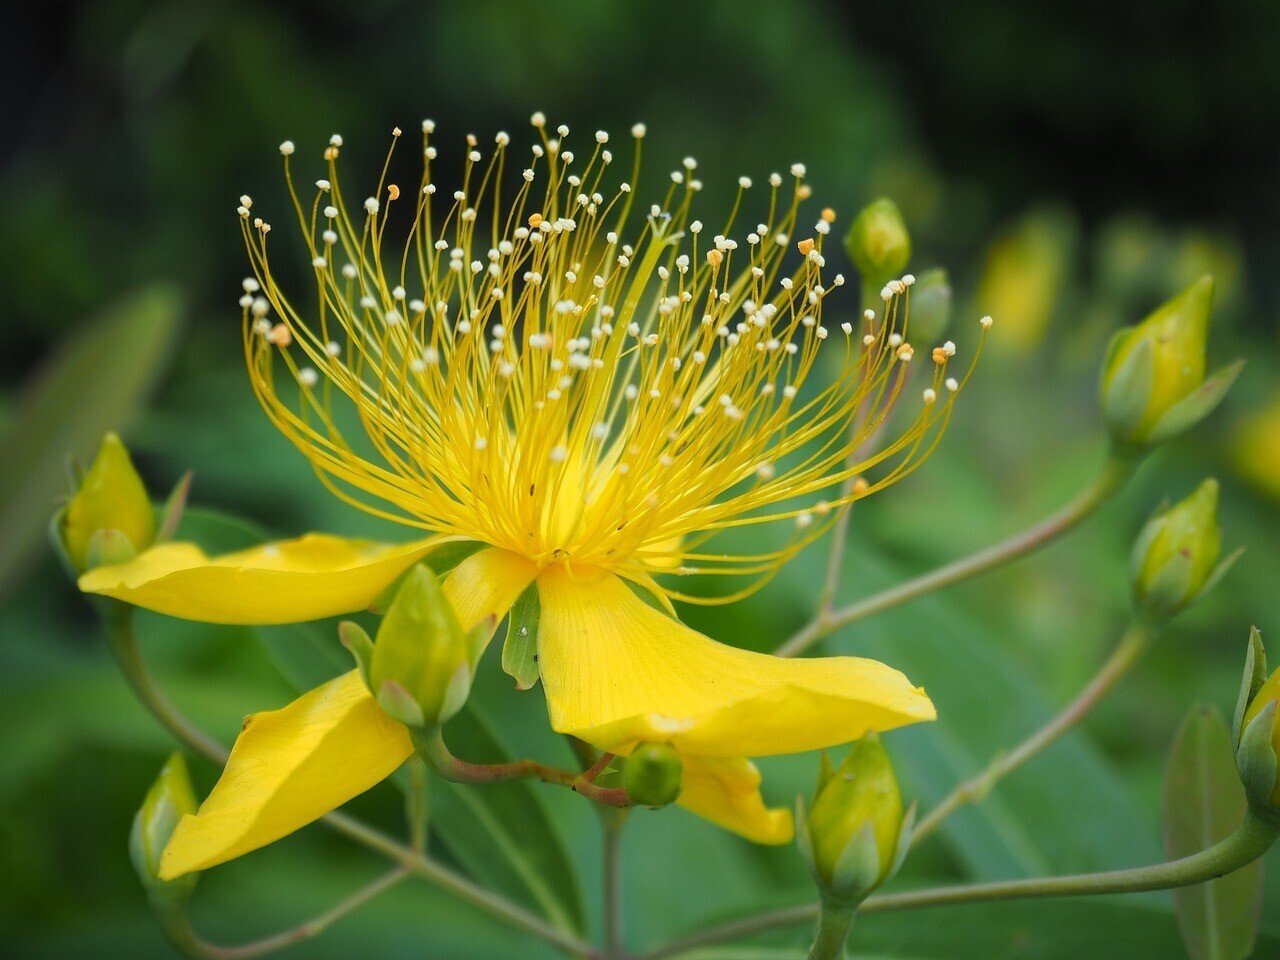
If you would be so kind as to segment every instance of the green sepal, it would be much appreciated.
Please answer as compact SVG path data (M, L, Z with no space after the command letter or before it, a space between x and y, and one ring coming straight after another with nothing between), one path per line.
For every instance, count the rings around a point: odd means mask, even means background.
M1185 607L1192 600L1191 591L1194 566L1192 558L1184 553L1176 553L1168 559L1149 582L1139 588L1136 604L1143 613L1162 619L1171 617Z
M176 533L187 504L194 474L189 469L176 483L159 512L155 543L163 543L171 540Z
M528 690L536 684L539 678L538 653L538 630L540 618L540 600L536 583L531 583L519 596L508 614L506 635L503 642L501 663L503 671L514 678L517 690Z
M136 557L137 551L134 545L124 533L115 529L106 528L95 530L89 540L85 555L86 569L129 562Z
M352 656L367 688L370 686L370 670L374 649L374 642L365 629L353 621L341 621L338 626L339 640Z
M796 844L802 859L810 871L816 883L821 887L823 882L817 868L815 854L809 828L806 807L803 796L797 796L794 815Z
M1169 408L1153 426L1145 439L1146 445L1156 445L1177 436L1207 417L1219 404L1233 385L1244 365L1245 361L1241 359L1217 371L1204 381L1201 386Z
M873 823L867 822L846 843L835 863L831 882L824 892L829 896L847 903L857 903L870 894L880 883L881 859Z
M904 862L909 851L918 813L918 802L913 802L906 810L896 842L893 857L889 867L881 883L888 882L898 871Z
M1243 729L1236 752L1237 768L1250 805L1274 814L1276 808L1273 802L1277 783L1277 758L1272 741L1272 737L1277 710L1277 701L1272 700Z
M422 709L403 684L393 680L384 680L376 694L376 700L385 713L406 726L417 727L426 727L427 723Z
M1249 706L1267 678L1267 658L1260 632L1255 625L1251 627L1240 691L1233 716L1232 733L1233 748L1238 750L1240 741L1244 716Z
M72 582L76 581L80 575L67 549L63 535L63 527L65 519L66 505L62 504L52 516L47 527L48 538L54 553L66 574Z
M813 797L817 797L822 791L835 773L835 767L831 760L827 751L822 751L819 760L819 767L817 779L813 793Z
M178 824L184 816L195 813L198 808L184 757L180 752L173 752L147 793L132 822L129 840L129 854L136 873L157 916L164 920L182 915L199 877L199 872L191 872L171 880L160 880L160 864L163 852Z
M1161 520L1168 513L1172 506L1171 501L1166 497L1151 515L1140 531L1131 552L1129 568L1131 582L1136 583L1142 572L1150 548L1163 527Z
M1136 327L1117 333L1107 352L1107 372L1104 376L1103 397L1104 416L1114 436L1121 442L1146 447L1145 441L1133 436L1144 416L1153 387L1154 369L1154 358L1149 340L1143 338L1130 350L1122 362L1115 364L1115 356L1127 342L1127 338L1136 334Z

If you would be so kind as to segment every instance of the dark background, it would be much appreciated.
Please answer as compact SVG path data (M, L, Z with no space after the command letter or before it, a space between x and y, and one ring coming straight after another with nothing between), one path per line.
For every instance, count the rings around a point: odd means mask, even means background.
M234 211L241 192L280 211L279 141L296 140L299 163L314 164L330 132L344 134L347 176L375 175L391 129L433 116L442 145L507 128L520 143L534 108L582 133L648 123L646 183L656 188L686 153L699 157L707 210L729 202L735 179L805 161L817 200L840 211L839 231L863 203L884 192L900 203L916 241L912 269L946 265L955 288L955 337L965 348L980 313L997 317L993 343L935 462L858 516L844 595L849 599L1012 532L1062 501L1093 471L1105 450L1093 396L1105 339L1206 271L1218 278L1211 365L1247 355L1244 377L1213 421L1160 453L1098 522L1034 560L839 634L830 649L882 656L929 686L943 714L938 726L890 738L909 793L930 800L1031 727L1083 683L1125 624L1127 544L1161 498L1183 496L1208 473L1223 480L1226 541L1249 552L1212 598L1172 626L1155 652L1090 721L914 856L902 884L1136 864L1159 856L1163 759L1182 715L1197 701L1231 709L1248 624L1276 624L1280 478L1278 146L1280 3L1129 2L665 3L147 2L36 4L8 18L3 70L0 256L7 282L0 331L0 697L0 932L16 957L164 955L123 853L129 818L168 747L114 674L87 609L52 561L41 537L69 453L85 459L103 428L122 428L156 494L194 467L196 501L290 534L310 528L367 532L370 523L333 502L256 409L241 371L237 298L245 264ZM862 948L891 957L1175 957L1181 949L1166 895L1102 902L961 910L866 920ZM674 813L638 818L629 849L629 920L638 944L751 906L799 902L809 894L793 852L756 850ZM311 831L205 878L196 902L199 925L229 942L264 933L321 908L375 868L365 854ZM258 646L247 633L177 625L148 619L147 650L183 708L226 737L247 712L287 701L278 645ZM437 893L409 884L297 955L485 957L528 947ZM804 621L823 560L819 546L752 601L688 615L716 638L768 649ZM596 833L578 805L540 791L594 905ZM812 777L813 757L768 764L770 799L784 803ZM540 714L494 681L491 712L498 726ZM1271 883L1258 957L1280 944L1280 883ZM395 791L363 799L367 814L395 826ZM61 362L72 371L55 391L46 372ZM785 957L804 937L775 937Z

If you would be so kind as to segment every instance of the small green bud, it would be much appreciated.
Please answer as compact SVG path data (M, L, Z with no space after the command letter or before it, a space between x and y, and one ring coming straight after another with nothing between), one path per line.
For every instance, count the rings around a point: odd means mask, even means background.
M1240 363L1225 368L1206 380L1206 345L1214 285L1212 277L1204 276L1135 326L1122 330L1112 339L1103 367L1100 392L1103 412L1114 441L1123 449L1143 450L1179 434L1203 419L1218 405L1239 372Z
M1226 569L1219 565L1221 534L1217 519L1219 489L1217 481L1211 478L1203 482L1191 496L1154 516L1139 535L1131 557L1131 587L1135 606L1141 613L1159 621L1172 617L1196 600Z
M1255 806L1280 814L1280 779L1277 775L1277 759L1280 755L1280 723L1275 719L1280 699L1280 668L1270 674L1253 696L1244 713L1237 753L1237 762L1249 801Z
M863 208L851 225L845 239L846 251L867 284L877 287L901 274L907 266L911 251L910 237L899 209L891 199L879 198Z
M822 775L810 812L801 825L804 835L802 842L815 877L824 893L839 900L857 900L867 895L895 872L905 848L909 825L892 765L877 735L869 734L853 746L839 767Z
M175 751L169 758L146 795L133 821L128 850L135 870L155 909L162 913L177 913L183 909L193 890L199 874L189 873L172 880L160 880L159 873L161 856L173 833L183 816L196 813L198 807L184 757Z
M60 527L63 547L76 570L83 571L93 566L127 560L153 543L156 530L155 514L143 482L134 468L126 448L116 433L107 433L93 462L63 512Z
M460 710L469 694L479 647L475 637L463 631L448 600L431 570L421 563L407 572L380 626L371 652L362 649L357 655L370 690L386 712L406 725L432 728L443 724ZM351 641L355 637L344 635L344 640Z
M636 803L649 807L661 807L674 803L681 793L683 763L680 756L674 748L666 744L646 743L637 747L626 760L623 775L624 786L630 799Z

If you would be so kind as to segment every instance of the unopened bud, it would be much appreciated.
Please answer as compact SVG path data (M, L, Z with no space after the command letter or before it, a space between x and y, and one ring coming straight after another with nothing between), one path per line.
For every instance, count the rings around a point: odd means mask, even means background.
M1277 721L1277 711L1280 707L1280 668L1267 676L1265 651L1256 627L1251 633L1240 699L1238 703L1233 737L1235 742L1237 766L1250 804L1257 810L1273 815L1280 815L1280 776L1277 759L1280 755L1280 725Z
M905 223L897 206L890 198L879 198L863 208L853 222L845 239L846 250L867 284L878 287L889 279L894 279L905 270L911 254L911 242Z
M1192 603L1214 583L1234 560L1234 556L1219 565L1221 534L1217 519L1218 482L1208 478L1191 496L1154 516L1146 525L1136 541L1131 560L1131 585L1135 606L1139 612L1158 621L1170 618Z
M900 790L890 761L877 735L869 734L852 747L842 764L833 770L825 763L810 812L801 824L801 845L824 896L843 901L859 901L895 873L905 854L913 816L905 816Z
M143 482L134 468L126 448L116 433L108 433L103 440L93 462L82 478L79 488L66 505L59 524L62 544L73 566L81 572L95 566L126 561L152 544L156 530L155 514Z
M387 714L407 725L432 728L441 725L458 713L469 695L480 644L460 626L448 600L431 570L421 563L407 572L377 632L375 644L353 626L346 626L342 635L361 667L369 689Z
M185 761L179 752L170 756L134 817L129 843L130 856L136 872L156 912L164 914L178 913L183 909L193 890L199 876L198 872L188 873L172 880L160 880L160 863L162 853L178 824L185 815L195 814L198 807Z
M1123 449L1145 449L1181 433L1203 419L1218 405L1239 372L1240 362L1229 366L1205 379L1207 337L1213 291L1213 278L1206 275L1151 314L1138 325L1121 331L1113 338L1103 365L1101 384L1102 409L1114 441Z
M639 745L626 760L623 775L624 786L630 799L638 804L650 807L662 807L675 802L681 791L683 765L680 755L670 745L647 743Z

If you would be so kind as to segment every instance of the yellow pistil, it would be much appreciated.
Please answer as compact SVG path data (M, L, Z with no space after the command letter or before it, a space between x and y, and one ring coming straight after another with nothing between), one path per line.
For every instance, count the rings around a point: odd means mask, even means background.
M756 586L833 523L841 508L905 476L929 455L949 419L960 382L947 375L953 344L932 351L933 368L922 401L902 396L914 350L907 339L910 276L888 283L881 309L827 330L823 306L844 277L824 283L824 242L836 213L826 208L810 233L799 227L799 204L809 193L802 164L770 178L765 219L751 229L735 227L752 181L742 177L731 214L712 238L693 214L696 161L687 157L662 202L637 211L631 185L638 178L643 126L634 127L631 182L616 182L604 131L580 158L568 147L566 126L551 134L538 113L531 163L508 202L509 137L501 132L486 159L469 136L460 188L442 205L432 178L434 124L423 123L421 181L413 192L389 182L390 151L376 193L350 210L339 183L340 137L330 140L323 179L300 193L288 142L281 147L288 184L315 278L315 298L287 299L268 262L268 223L253 216L246 196L239 211L253 269L242 299L246 356L255 392L275 424L300 448L335 494L371 513L426 530L483 541L548 567L597 568L650 584L653 573L747 575ZM731 526L795 520L787 545L753 554L707 552L706 541ZM897 434L885 436L882 425L899 399L919 408ZM820 351L837 350L829 384L815 384ZM347 439L357 421L365 438ZM822 493L821 510L803 504ZM669 597L698 600L664 587Z

